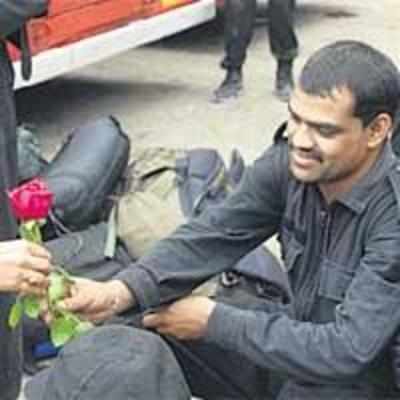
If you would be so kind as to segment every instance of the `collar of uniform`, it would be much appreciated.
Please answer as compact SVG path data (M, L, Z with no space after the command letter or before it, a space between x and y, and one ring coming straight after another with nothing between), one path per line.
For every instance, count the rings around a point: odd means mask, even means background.
M381 156L377 160L369 172L358 182L354 186L351 191L338 197L337 201L343 204L355 212L360 213L365 209L370 197L374 195L374 186L383 178L387 176L389 172L396 163L397 159L393 151L390 143L388 141L383 148Z

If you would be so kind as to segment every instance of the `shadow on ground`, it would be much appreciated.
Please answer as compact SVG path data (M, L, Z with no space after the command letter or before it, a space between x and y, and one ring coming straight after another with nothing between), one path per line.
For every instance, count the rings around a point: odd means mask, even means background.
M72 77L70 78L59 78L32 88L27 88L17 91L16 95L18 119L19 123L28 122L39 128L43 125L49 125L58 126L63 131L71 129L72 125L59 126L59 121L74 121L75 126L101 115L118 115L120 108L127 104L137 113L160 100L160 96L168 98L176 96L183 91L189 90L183 85L172 82L141 82L133 80L98 80L89 78L85 79ZM96 103L96 107L89 106Z

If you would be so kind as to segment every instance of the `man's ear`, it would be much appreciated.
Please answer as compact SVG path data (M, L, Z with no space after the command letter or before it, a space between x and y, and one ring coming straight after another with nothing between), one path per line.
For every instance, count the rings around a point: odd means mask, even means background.
M370 123L367 128L368 130L368 148L374 149L380 146L385 140L390 139L391 133L392 135L393 122L392 118L389 114L385 113L379 113Z

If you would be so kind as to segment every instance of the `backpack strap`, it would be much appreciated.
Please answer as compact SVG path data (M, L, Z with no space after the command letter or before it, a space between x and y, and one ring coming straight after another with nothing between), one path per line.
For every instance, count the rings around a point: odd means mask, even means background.
M27 26L25 23L19 30L8 36L7 35L7 40L14 44L14 45L20 49L21 53L21 75L24 80L29 80L32 74L32 57L30 48L29 43L27 28Z
M185 158L177 160L178 189L180 202L184 215L188 217L198 215L207 205L205 201L207 199L213 201L220 197L225 197L229 184L229 180L225 164L220 154L216 150L200 148L188 151Z
M21 39L20 43L21 53L21 75L24 80L30 80L32 73L32 56L28 36L27 26L28 25L24 24L21 29L20 34Z

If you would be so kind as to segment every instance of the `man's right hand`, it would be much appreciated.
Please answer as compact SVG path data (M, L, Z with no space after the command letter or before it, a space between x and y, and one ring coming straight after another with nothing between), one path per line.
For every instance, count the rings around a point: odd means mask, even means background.
M47 275L49 274L51 268L50 263L50 254L42 246L22 240L17 240L13 241L6 241L0 242L0 292L12 292L25 295L28 294L45 295L49 283Z
M128 308L134 304L134 300L130 291L123 282L116 280L105 282L97 282L92 280L81 278L74 278L75 283L71 287L70 295L61 302L59 305L69 311L80 314L83 318L95 323L102 322L120 312Z

